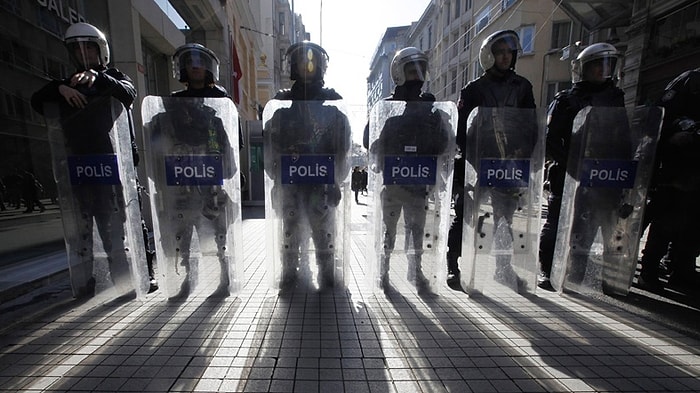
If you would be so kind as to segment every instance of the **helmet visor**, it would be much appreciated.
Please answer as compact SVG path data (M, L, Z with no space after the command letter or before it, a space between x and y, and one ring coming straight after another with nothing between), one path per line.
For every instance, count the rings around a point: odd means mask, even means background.
M208 72L214 80L218 80L218 64L210 55L200 50L193 49L184 51L176 55L173 63L177 65L174 70L174 75L176 79L181 80L192 80L206 79Z
M71 60L78 69L85 70L104 64L102 64L99 45L91 40L87 39L73 39L66 43L66 46Z
M504 51L515 52L519 51L519 43L516 37L511 35L507 35L493 42L491 46L491 52L496 55Z
M427 79L427 63L424 61L416 60L412 60L407 62L404 66L404 73L406 81L418 81L425 82Z
M292 55L292 65L299 76L300 76L305 80L312 80L317 79L317 76L322 75L322 63L323 60L317 52L310 48L302 48L296 51Z
M583 64L583 80L594 82L603 82L607 80L612 79L615 77L617 62L617 57L608 56L606 57L602 57L591 59Z

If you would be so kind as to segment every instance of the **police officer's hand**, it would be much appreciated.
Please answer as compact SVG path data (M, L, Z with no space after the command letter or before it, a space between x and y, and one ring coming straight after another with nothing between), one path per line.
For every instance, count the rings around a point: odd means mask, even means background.
M87 99L85 95L81 93L77 90L67 85L59 85L59 93L63 96L66 101L71 107L80 108L84 108L87 104Z
M70 86L74 87L78 85L86 84L88 87L92 87L98 75L97 71L91 69L85 71L74 74L71 79Z

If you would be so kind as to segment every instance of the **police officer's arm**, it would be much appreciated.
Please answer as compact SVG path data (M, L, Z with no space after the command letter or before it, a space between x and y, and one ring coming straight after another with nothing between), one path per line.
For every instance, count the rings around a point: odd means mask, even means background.
M523 78L524 83L522 85L522 89L521 101L518 106L521 108L536 108L532 85L527 79Z
M363 146L366 148L364 149L369 149L369 122L367 122L364 128L363 135Z
M478 102L479 96L474 84L474 82L470 82L466 87L461 90L460 95L460 99L458 103L458 117L456 142L463 156L465 152L467 143L467 122L469 115L473 109L477 107L479 103Z
M340 131L338 136L341 138L339 145L341 152L339 166L340 173L347 173L350 168L347 159L348 154L344 154L350 151L352 147L352 132L349 120L343 113L339 112L337 117L338 121L336 130Z
M59 86L66 83L65 81L55 80L48 83L43 87L34 93L31 98L31 105L34 110L39 113L43 115L44 113L44 104L47 102L58 102L63 99L62 95L59 92Z
M547 117L548 120L546 132L546 156L565 167L568 155L565 147L570 137L573 119L570 119L568 106L563 98L556 97L549 107Z
M111 96L120 101L126 108L130 108L137 95L133 82L127 75L113 68L105 70L104 72L99 72L94 84L99 94Z

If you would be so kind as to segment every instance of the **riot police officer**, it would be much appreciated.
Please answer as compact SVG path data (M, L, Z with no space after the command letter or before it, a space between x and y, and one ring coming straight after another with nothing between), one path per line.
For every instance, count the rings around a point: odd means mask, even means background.
M215 53L201 44L195 43L190 43L178 47L172 57L174 76L178 81L184 84L187 88L172 93L173 97L230 97L225 88L217 84L219 72L219 60Z
M71 76L65 79L52 81L33 94L31 101L33 109L44 115L45 103L58 103L67 155L110 155L115 153L111 135L113 124L111 97L117 98L128 111L137 95L132 79L115 68L108 67L111 57L105 34L94 26L86 23L74 23L65 32L64 43L76 70ZM93 219L96 224L109 261L112 280L118 286L127 280L128 268L123 244L114 244L124 238L122 225L112 225L112 214L125 215L125 204L122 185L115 185L110 187L89 184L73 186L72 192L80 212L81 222L76 228L66 228L67 236L73 231L77 231L79 238L85 240L79 247L79 256L82 260L84 279L71 277L79 287L73 289L77 296L94 294L96 281L93 275ZM134 165L139 162L132 130L131 135Z
M427 71L427 56L415 47L407 47L397 52L392 60L390 71L393 80L396 86L392 94L386 100L414 101L435 102L435 96L431 93L422 90ZM369 123L365 127L363 135L363 144L365 148L369 148ZM410 70L405 70L401 67L410 67Z
M616 71L619 66L620 54L613 45L606 43L597 43L584 48L572 62L572 78L573 86L569 89L558 93L548 109L548 119L546 141L546 155L553 163L548 172L548 181L550 185L550 194L548 199L547 218L540 235L540 244L539 255L541 272L538 278L538 286L545 289L552 289L550 277L557 232L569 151L569 147L574 119L579 111L587 106L624 107L624 92L616 86ZM619 195L613 195L614 204L619 203ZM629 215L629 211L622 210L621 215ZM600 225L605 218L595 220ZM602 198L595 203L605 203ZM597 227L590 230L597 231Z
M390 170L382 165L385 156L439 156L446 152L454 135L440 111L433 111L432 105L421 105L420 101L430 103L436 100L432 94L421 91L428 71L428 58L423 52L414 47L407 47L397 52L392 60L390 71L392 79L397 86L388 101L407 101L406 107L401 115L388 118L377 138L368 149L379 171ZM389 261L395 245L399 217L403 215L405 231L405 245L408 260L407 279L421 289L427 285L427 280L422 271L421 264L428 200L433 194L434 184L385 184L380 192L383 227L383 254L380 259L379 274L380 285L385 288L388 284ZM367 127L365 137L369 139Z
M276 110L265 126L266 158L279 157L308 158L321 155L333 158L332 178L316 182L301 182L284 183L279 169L284 165L279 162L265 164L266 174L275 182L270 191L274 214L282 220L282 262L280 284L281 289L289 289L297 283L298 276L309 274L309 268L303 264L308 247L309 236L313 242L318 270L317 279L320 289L335 286L336 278L334 266L340 250L339 243L340 235L336 229L336 215L343 211L340 207L342 195L341 184L349 174L347 156L351 142L351 132L346 116L333 105L323 105L323 101L334 101L343 99L334 89L324 87L324 78L329 58L325 50L317 44L307 41L292 44L285 53L290 69L290 79L294 81L291 89L281 90L275 95L274 100L291 101L291 106Z
M651 289L660 289L659 272L659 263L662 256L670 249L671 262L669 284L679 286L696 286L699 281L695 261L698 252L697 243L700 233L698 222L700 215L697 201L700 196L700 161L697 157L697 152L700 147L700 121L698 110L700 103L700 67L682 73L667 85L659 103L665 110L664 120L657 150L657 168L653 183L649 206L646 211L650 225L641 262L640 284Z
M217 83L218 79L220 61L214 52L206 47L198 43L188 43L177 48L172 58L174 76L177 80L185 85L185 89L173 92L171 97L221 97L232 98L225 88ZM242 132L239 128L239 149L244 148L244 142ZM242 188L245 177L241 176Z
M515 67L518 55L522 51L518 34L511 30L501 30L490 35L484 40L480 49L479 58L480 65L485 71L480 77L470 82L461 90L458 105L459 115L456 141L462 155L455 160L453 183L453 197L455 201L454 207L456 216L449 231L447 259L448 263L448 283L458 281L460 272L458 264L458 260L462 252L462 240L464 213L465 183L465 160L464 153L467 147L467 120L472 110L478 106L493 107L536 108L531 83L525 78L515 73ZM505 203L502 216L512 215L508 206L516 206L511 203ZM494 212L497 210L494 204Z

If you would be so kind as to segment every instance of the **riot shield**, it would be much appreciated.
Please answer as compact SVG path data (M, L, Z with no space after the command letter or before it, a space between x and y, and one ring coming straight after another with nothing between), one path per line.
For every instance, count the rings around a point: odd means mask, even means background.
M326 289L333 287L340 289L344 288L349 251L348 228L351 196L349 158L351 147L351 130L342 101L306 101L270 100L263 111L266 202L267 250L272 287L287 291L296 287Z
M569 155L551 276L551 283L557 291L562 292L565 288L581 292L601 292L623 295L628 293L637 264L637 257L643 210L645 206L647 186L650 180L663 111L661 107L641 107L633 108L611 107L586 107L577 114L573 124Z
M371 290L394 288L400 290L409 284L418 290L438 293L445 280L447 234L451 220L450 209L457 115L457 107L451 102L384 101L376 102L370 113L369 128L369 186L371 198L368 209L369 230L368 235L367 276Z
M538 272L537 255L539 237L544 153L544 129L540 122L543 117L535 109L500 107L496 108L478 107L471 112L467 121L467 141L465 155L465 180L461 286L470 293L498 292L508 288L519 293L533 293Z
M85 109L75 109L63 103L47 103L44 108L52 157L54 177L57 185L59 203L61 208L71 283L74 296L78 297L99 294L116 297L135 291L137 298L148 293L149 281L141 225L141 217L131 141L130 114L117 99L96 98L90 101Z
M227 296L241 290L243 279L243 263L241 239L241 206L239 166L238 117L234 103L229 98L200 98L147 96L142 103L142 114L148 162L148 176L155 235L157 268L161 288L165 288L166 295L171 298L202 295Z

